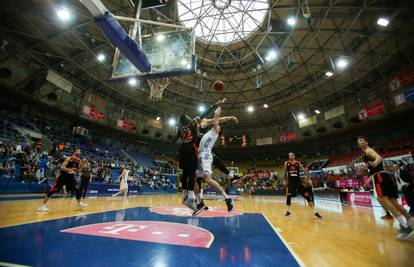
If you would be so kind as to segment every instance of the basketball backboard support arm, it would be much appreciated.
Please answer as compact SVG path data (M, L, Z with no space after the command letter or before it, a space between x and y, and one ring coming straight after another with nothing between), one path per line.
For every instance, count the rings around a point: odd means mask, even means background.
M79 0L89 11L95 18L101 16L103 16L105 13L109 11L103 4L100 0Z
M138 20L133 23L131 33L131 38L133 39L137 39L139 46L142 46L141 29L141 23L139 20L141 12L142 6L142 0L137 0L137 2L135 6L135 18ZM138 33L138 38L136 38L136 37Z
M136 68L143 72L149 72L151 69L151 65L148 59L134 39L130 37L123 27L122 27L114 16L107 9L100 0L81 0L81 3L90 11L93 16L96 23L100 28L105 35L110 41L113 45L117 47Z
M183 29L188 29L187 27L180 25L171 24L154 21L147 20L136 18L127 17L121 16L114 16L117 20L124 21L134 22L138 21L142 23L150 24L160 26L164 26L172 28Z

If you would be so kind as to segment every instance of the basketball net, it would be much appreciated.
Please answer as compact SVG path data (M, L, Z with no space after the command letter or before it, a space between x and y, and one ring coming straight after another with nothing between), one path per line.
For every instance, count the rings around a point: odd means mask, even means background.
M158 78L160 79L155 79L147 80L148 84L149 84L150 90L149 100L155 102L161 101L162 99L163 94L164 90L168 87L169 83L170 83L169 78Z

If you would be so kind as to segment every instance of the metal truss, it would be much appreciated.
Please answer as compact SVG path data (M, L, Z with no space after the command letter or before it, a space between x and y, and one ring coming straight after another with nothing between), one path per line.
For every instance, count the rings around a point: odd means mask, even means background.
M111 69L110 60L103 64L98 63L95 58L97 53L104 52L108 57L113 54L113 48L106 40L82 5L76 2L67 3L74 14L74 20L67 25L59 24L54 15L54 4L48 1L34 5L29 2L21 0L2 4L0 32L25 46L18 48L22 55L39 64L41 70L54 69L76 84L79 88L93 92L148 116L177 115L181 113L194 114L197 103L212 103L223 97L230 99L224 110L240 117L241 124L236 129L272 126L289 123L291 119L290 112L296 112L301 107L326 107L324 103L335 105L344 100L343 96L360 92L354 86L379 75L386 80L388 64L399 67L413 61L412 56L404 50L413 45L414 28L406 23L413 16L414 8L412 1L359 1L317 1L309 6L313 14L310 20L303 19L299 1L270 1L263 22L250 15L248 4L231 12L240 14L247 20L253 21L255 28L244 31L231 20L229 28L219 28L220 21L229 19L218 13L210 14L207 7L204 14L197 14L189 6L188 13L194 15L194 23L203 26L196 47L200 72L192 76L177 77L173 79L162 102L154 105L148 101L148 92L145 86L132 90L124 83L115 83L108 81ZM174 2L170 11L164 12L156 9L143 12L142 17L148 19L155 17L161 21L180 24L180 15ZM105 0L105 4L114 14L133 17L133 9L126 1ZM220 93L207 88L207 93L200 94L197 89L198 79L203 79L206 88L216 79L222 79L226 85L225 91ZM332 63L339 56L345 56L351 60L350 68L342 72L336 70ZM375 22L379 14L386 14L392 17L392 26L384 30L377 27ZM270 49L277 49L279 57L274 61L266 62L264 58ZM216 33L222 33L222 29L234 34L223 42L217 39ZM299 22L292 28L286 26L286 18L291 15L296 16ZM245 110L246 104L254 104L258 110L255 114L246 115ZM259 75L263 81L261 88L257 90L255 81ZM335 72L334 76L328 79L324 75L327 70ZM177 0L178 4L188 4L189 1ZM270 108L261 108L265 102Z

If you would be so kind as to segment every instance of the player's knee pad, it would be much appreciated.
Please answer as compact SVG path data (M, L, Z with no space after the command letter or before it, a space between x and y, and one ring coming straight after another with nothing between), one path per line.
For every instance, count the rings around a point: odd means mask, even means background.
M286 204L290 206L291 204L291 196L289 193L287 196Z

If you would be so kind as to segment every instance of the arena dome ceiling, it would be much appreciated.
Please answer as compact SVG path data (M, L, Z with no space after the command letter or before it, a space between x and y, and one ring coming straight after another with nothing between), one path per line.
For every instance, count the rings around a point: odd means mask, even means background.
M197 38L208 43L216 43L226 45L233 42L239 41L245 38L250 34L254 32L262 25L263 21L269 10L269 4L267 0L250 1L240 0L177 0L177 4L178 18L182 24L190 28L194 28Z
M109 81L114 50L95 24L89 13L79 1L17 1L2 3L0 29L3 37L13 43L20 57L40 67L30 79L38 79L40 72L50 68L63 75L84 90L90 91L154 117L168 117L186 113L195 115L200 104L208 105L224 97L228 98L224 110L225 114L232 114L240 117L240 128L247 128L281 125L293 121L292 112L328 109L344 102L365 98L369 89L371 97L381 96L376 91L388 76L403 69L413 61L413 30L414 1L365 1L345 0L337 1L317 0L311 1L282 0L256 1L204 0L205 7L201 5L202 1L170 0L166 6L142 11L142 18L176 24L195 25L198 38L196 43L197 71L194 75L175 77L165 92L163 101L155 104L148 101L148 89L145 82L131 87L127 82L117 83ZM117 15L133 17L135 11L129 0L102 0L106 7ZM217 92L210 88L216 79L225 81L224 92ZM69 11L69 18L64 22L55 14L63 6ZM379 17L389 18L389 25L385 27L377 24ZM236 17L229 17L230 13Z

